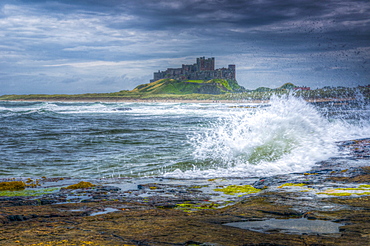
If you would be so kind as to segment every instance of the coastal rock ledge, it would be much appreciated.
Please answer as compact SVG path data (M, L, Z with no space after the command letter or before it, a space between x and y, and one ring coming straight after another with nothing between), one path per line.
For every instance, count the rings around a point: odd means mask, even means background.
M25 185L14 190L5 188L0 191L0 245L199 245L208 246L263 245L370 245L370 139L355 140L339 142L338 146L343 149L345 154L319 163L314 169L307 172L247 179L222 179L196 180L192 182L178 182L161 178L153 178L151 183L127 178L107 180L81 180L68 178L10 179L1 179L4 188L7 182L22 181ZM319 229L321 224L327 228Z

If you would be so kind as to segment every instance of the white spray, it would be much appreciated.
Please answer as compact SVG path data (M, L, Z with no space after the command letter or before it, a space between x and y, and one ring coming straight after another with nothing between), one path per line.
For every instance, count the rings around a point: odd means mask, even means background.
M212 124L208 131L197 135L191 138L191 142L194 148L194 157L198 163L209 163L206 167L185 171L177 170L165 176L184 178L207 177L231 177L268 176L277 174L307 171L319 161L337 155L337 146L334 142L351 136L347 127L343 122L331 122L320 114L315 107L307 103L302 99L291 96L284 97L273 97L270 102L270 106L259 108L253 111L245 110Z

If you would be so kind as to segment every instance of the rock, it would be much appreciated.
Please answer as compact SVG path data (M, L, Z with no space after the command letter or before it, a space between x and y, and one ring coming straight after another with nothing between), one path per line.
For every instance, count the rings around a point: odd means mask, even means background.
M245 245L298 245L343 245L359 246L368 245L370 237L370 195L335 196L327 190L369 188L360 183L370 183L370 167L346 166L349 158L365 161L369 140L343 142L342 147L350 151L350 155L327 160L318 164L315 169L300 173L281 175L263 178L230 179L196 180L177 183L173 180L152 178L150 182L141 184L131 190L122 190L112 185L106 185L104 180L96 180L96 186L89 182L77 182L69 189L62 189L51 194L46 194L36 197L0 197L0 241L2 245L37 245L41 242L46 245L204 245L240 246ZM271 230L265 233L225 226L225 223L274 219L298 219L302 217L309 220L319 220L337 222L345 225L339 228L339 233L334 236L322 235L291 235L278 230ZM56 180L51 187L66 186L76 180ZM257 193L250 194L238 193L240 187L246 191L260 189Z
M0 182L0 191L2 191L9 190L7 191L21 190L25 189L26 185L23 181L11 181L7 182Z
M117 108L114 110L121 111L128 111L132 110L132 108L122 107L121 108Z
M7 218L9 221L23 221L26 219L21 215L8 215Z
M70 185L66 187L62 188L65 189L81 189L94 187L96 185L91 184L93 183L87 182L82 181L77 184Z

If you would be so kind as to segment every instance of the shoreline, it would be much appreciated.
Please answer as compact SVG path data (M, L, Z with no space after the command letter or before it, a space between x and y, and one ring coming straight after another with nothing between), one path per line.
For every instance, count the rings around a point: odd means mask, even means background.
M190 100L184 99L119 99L97 98L92 99L82 98L72 98L70 99L62 98L60 99L20 99L4 100L0 100L0 101L5 102L83 102L100 102L107 103L111 102L118 103L254 103L259 104L263 103L267 103L271 100L248 99L238 100L213 100L207 99L203 100L199 99L188 99ZM325 98L313 99L307 98L309 99L303 99L307 102L311 103L330 102L346 102L355 100L357 99L351 98Z
M229 246L260 246L264 245L309 246L319 245L360 246L367 245L370 239L370 164L370 138L339 142L339 147L347 154L338 159L328 159L307 172L279 175L249 179L205 179L186 182L160 178L149 180L140 180L136 182L123 178L108 182L103 180L89 180L94 185L80 186L74 184L82 180L44 177L40 181L32 180L36 187L27 189L33 192L44 188L63 187L56 192L32 197L22 196L0 196L0 225L0 244L9 245L31 245L35 246L54 245L122 245L133 246L137 245L158 246L166 245ZM232 225L239 224L263 223L273 222L272 225L252 226L244 228ZM329 224L337 227L324 233L318 224ZM348 160L363 160L365 165L350 164ZM301 223L305 224L299 232L295 231ZM277 222L282 222L286 227L280 228Z

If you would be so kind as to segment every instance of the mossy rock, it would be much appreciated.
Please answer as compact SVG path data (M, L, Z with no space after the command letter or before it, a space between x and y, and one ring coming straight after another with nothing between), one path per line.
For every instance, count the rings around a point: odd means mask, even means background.
M224 193L225 194L230 195L234 195L237 193L249 194L256 193L262 191L259 189L257 189L250 185L231 185L224 188L218 188L213 190L215 191L219 191Z
M285 183L285 184L278 186L278 188L289 187L293 186L294 188L294 186L298 187L302 187L307 185L308 184L300 183Z
M89 182L86 182L82 181L76 184L70 185L69 186L62 188L65 189L77 189L90 188L95 186L95 185Z
M187 203L178 204L177 203L176 208L181 210L185 212L190 212L200 210L212 210L216 209L221 205L212 202L208 203L197 203L185 202Z
M365 195L370 195L370 185L361 185L357 187L359 188L345 188L329 189L323 192L317 193L318 194L322 194L334 196L347 196L356 195L360 196Z
M26 185L23 181L12 181L8 182L0 182L0 191L8 190L10 191L17 190L21 190L25 189Z
M42 189L36 189L18 190L14 190L12 191L8 190L4 191L0 191L0 196L15 197L23 196L26 197L41 196L43 195L52 193L60 189L58 188L46 188Z

